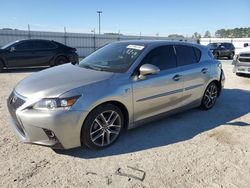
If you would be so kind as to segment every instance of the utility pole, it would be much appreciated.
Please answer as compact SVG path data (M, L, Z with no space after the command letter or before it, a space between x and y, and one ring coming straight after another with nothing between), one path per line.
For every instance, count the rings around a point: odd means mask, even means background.
M31 38L30 25L28 23L28 38L31 39Z
M101 16L100 18L102 11L97 11L99 19L99 36L101 33Z

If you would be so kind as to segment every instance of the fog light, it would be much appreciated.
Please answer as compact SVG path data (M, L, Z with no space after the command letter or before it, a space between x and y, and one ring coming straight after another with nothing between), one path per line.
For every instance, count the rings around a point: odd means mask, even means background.
M53 131L47 129L43 129L46 134L50 140L58 141L57 140L57 138Z

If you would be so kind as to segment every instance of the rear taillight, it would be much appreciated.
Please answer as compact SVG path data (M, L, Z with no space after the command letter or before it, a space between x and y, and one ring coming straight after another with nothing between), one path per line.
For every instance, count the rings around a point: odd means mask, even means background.
M218 66L221 70L222 69L222 65L219 61Z

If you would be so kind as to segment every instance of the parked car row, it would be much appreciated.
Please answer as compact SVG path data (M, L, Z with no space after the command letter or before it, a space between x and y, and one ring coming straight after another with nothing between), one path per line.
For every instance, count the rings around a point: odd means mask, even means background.
M29 40L19 40L8 44L4 46L0 49L0 70L11 68L37 67L43 67L59 65L69 62L78 62L78 54L76 53L76 49L65 45L55 41L44 40L34 39Z

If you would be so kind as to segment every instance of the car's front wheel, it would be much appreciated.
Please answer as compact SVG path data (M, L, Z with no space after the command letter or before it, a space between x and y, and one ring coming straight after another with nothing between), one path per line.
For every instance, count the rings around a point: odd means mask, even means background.
M233 59L234 55L234 53L232 51L228 57L228 59Z
M4 62L3 64L2 60L0 60L0 72L3 72L4 68Z
M90 113L87 117L83 125L81 133L81 138L82 142L90 148L93 149L101 149L109 146L115 142L118 138L120 135L124 125L124 117L121 111L118 107L114 105L109 103L109 104L100 105L92 111Z
M203 96L202 102L201 104L201 108L204 110L208 110L212 108L214 106L218 96L218 87L216 83L215 82L211 82L213 83L210 83L207 87Z

